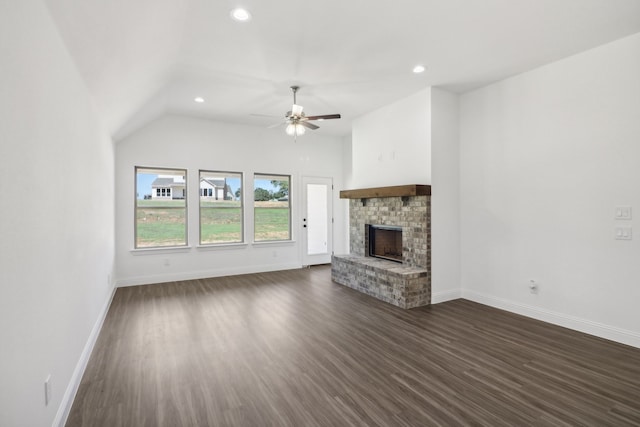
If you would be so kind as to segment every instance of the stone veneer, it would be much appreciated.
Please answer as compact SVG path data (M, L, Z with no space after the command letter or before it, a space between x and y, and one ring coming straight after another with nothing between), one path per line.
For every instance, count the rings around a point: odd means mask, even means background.
M429 269L430 265L430 196L412 196L410 197L389 197L362 199L351 199L349 205L350 227L349 231L350 237L350 254L362 256L367 256L368 248L368 238L366 228L366 224L402 227L403 241L403 264Z
M430 304L431 273L430 250L430 195L398 197L377 197L358 199L350 199L350 255L335 255L332 259L332 277L334 281L403 308L411 308ZM368 248L367 224L403 227L403 264L367 256Z
M362 257L355 255L339 255L332 258L332 279L336 282L396 306L407 309L430 304L430 282L427 270L415 267L408 266L395 262L373 257Z

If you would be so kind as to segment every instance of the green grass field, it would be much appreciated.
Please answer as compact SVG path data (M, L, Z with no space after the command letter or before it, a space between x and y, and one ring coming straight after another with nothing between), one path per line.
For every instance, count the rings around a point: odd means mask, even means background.
M289 225L290 221L289 208L273 207L255 207L255 218L254 222L255 232L254 241L285 240L290 239L290 229Z
M184 201L180 205L176 203L164 202L145 203L146 206L141 207L143 201L138 201L138 207L136 211L136 229L137 235L136 248L184 245L186 244L186 227Z
M200 244L206 244L225 243L242 242L242 211L239 202L233 202L237 205L207 206L213 203L205 203L201 204L200 217Z
M184 200L161 201L147 200L137 200L137 219L136 223L137 233L136 247L140 248L149 247L186 245L186 235L185 204ZM242 242L242 209L239 201L215 201L213 202L201 202L200 217L200 244L206 244ZM255 241L286 240L290 239L290 219L288 202L255 202Z

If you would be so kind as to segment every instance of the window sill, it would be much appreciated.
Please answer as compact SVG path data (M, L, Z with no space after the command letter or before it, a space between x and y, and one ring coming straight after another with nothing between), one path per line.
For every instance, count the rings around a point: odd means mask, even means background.
M147 255L167 253L177 253L188 252L191 250L191 246L176 246L174 247L165 247L143 248L139 248L130 250L131 255Z
M253 247L254 246L289 246L294 244L297 242L294 240L279 240L275 241L260 241L256 242L256 241L252 242Z
M198 245L196 249L205 251L212 250L224 250L241 249L245 248L249 245L244 242L239 243L230 243L216 244Z

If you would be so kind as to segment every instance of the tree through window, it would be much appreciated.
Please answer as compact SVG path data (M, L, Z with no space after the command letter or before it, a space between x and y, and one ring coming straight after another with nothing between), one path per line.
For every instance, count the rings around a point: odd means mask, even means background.
M291 240L290 176L286 175L260 174L254 174L254 241L270 241Z

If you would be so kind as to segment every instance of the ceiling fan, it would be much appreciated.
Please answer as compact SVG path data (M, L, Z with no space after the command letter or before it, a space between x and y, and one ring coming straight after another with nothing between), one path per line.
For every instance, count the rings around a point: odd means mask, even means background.
M285 130L288 135L296 137L305 133L306 129L316 130L320 127L310 122L311 121L319 121L331 119L341 119L341 114L334 114L310 116L306 116L303 110L303 106L297 104L296 94L299 89L299 86L291 86L293 93L293 104L292 109L285 114L285 122L286 126ZM279 126L281 124L279 123L271 127Z

